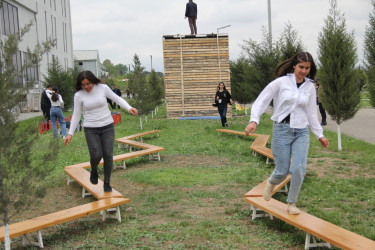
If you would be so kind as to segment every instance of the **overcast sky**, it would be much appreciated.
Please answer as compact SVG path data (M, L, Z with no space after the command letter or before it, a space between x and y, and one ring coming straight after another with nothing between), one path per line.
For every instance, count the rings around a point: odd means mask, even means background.
M138 54L143 66L150 71L151 63L151 54L153 67L157 71L164 72L162 40L163 35L190 34L188 22L184 17L187 0L104 0L71 0L72 25L73 33L73 50L98 50L101 62L108 58L114 64L132 64L134 54ZM217 32L217 28L228 25L232 27L220 30L220 33L229 33L230 59L235 60L240 56L241 50L240 45L245 40L251 39L259 42L262 38L262 27L268 28L268 9L267 0L194 0L198 6L198 13L197 26L198 34L208 34ZM317 40L329 11L329 0L272 0L271 4L272 28L273 38L278 39L288 21L298 33L307 50L316 58L318 49ZM360 62L363 58L363 40L366 26L368 26L369 15L372 10L371 0L337 0L339 9L345 16L348 32L354 31Z

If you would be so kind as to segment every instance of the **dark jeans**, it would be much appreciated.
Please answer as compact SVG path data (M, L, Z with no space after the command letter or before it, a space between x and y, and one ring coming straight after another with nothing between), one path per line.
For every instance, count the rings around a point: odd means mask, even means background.
M103 127L93 128L84 127L85 136L90 155L90 164L92 170L97 170L99 164L102 158L104 162L104 181L110 181L111 174L113 165L113 150L115 134L114 125L113 123Z
M218 107L218 111L221 118L222 127L226 127L225 126L227 122L226 116L227 110L227 105L221 105L219 106Z
M191 32L191 34L197 34L197 30L196 21L197 17L188 17L189 24Z
M326 122L326 112L323 106L322 107L322 103L319 102L318 104L319 106L319 110L322 118L322 122Z

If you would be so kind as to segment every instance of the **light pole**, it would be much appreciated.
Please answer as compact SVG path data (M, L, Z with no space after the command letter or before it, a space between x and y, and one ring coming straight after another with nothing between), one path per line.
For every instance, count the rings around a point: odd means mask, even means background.
M269 33L270 47L272 44L272 32L271 17L271 0L268 0L268 23Z
M217 28L217 44L218 58L219 74L220 83L222 79L221 76L221 72L220 57L219 41L219 30L222 29L226 28L231 26L232 25L228 25L221 27Z
M150 55L151 63L151 72L152 70L152 55Z

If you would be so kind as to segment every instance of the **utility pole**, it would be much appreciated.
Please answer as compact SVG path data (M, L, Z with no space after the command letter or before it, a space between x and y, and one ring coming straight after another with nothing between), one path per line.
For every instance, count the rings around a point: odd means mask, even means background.
M268 0L268 24L269 34L270 44L270 48L272 45L272 31L271 16L271 0Z

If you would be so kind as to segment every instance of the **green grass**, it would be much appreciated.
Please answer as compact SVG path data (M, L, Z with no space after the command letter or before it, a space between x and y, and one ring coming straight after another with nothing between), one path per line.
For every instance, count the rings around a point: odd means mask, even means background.
M248 138L225 134L219 134L214 130L221 127L219 120L167 120L165 108L160 108L156 117L148 116L147 123L142 116L143 130L139 128L139 117L133 117L123 112L121 123L116 126L116 138L154 129L160 129L159 137L151 135L145 137L144 141L149 144L162 146L167 149L161 152L161 162L151 161L144 157L127 160L127 170L113 170L112 179L112 186L130 199L130 203L121 207L123 223L112 220L101 222L99 213L45 230L43 234L45 246L52 249L71 248L75 249L94 248L119 249L303 249L305 236L303 232L277 219L262 218L252 221L249 206L243 199L244 194L269 176L273 169L273 165L265 165L265 157L254 157L249 148L253 138ZM322 149L319 142L312 135L309 155L308 172L297 204L304 210L316 216L371 239L375 241L375 188L374 145L343 135L342 139L343 151L336 151L337 137L335 133L328 131L324 133L332 145L329 149ZM66 186L66 176L63 171L64 166L87 161L89 157L83 132L77 132L68 147L61 146L54 172L44 180L50 185L50 196L36 202L44 204L30 209L34 213L19 216L16 221L47 213L46 207L59 209L89 202L95 199L80 197L81 188L76 183ZM48 149L47 145L53 134L49 132L40 136L33 149L33 162L39 162L41 157ZM230 129L243 131L250 117L240 115L229 119ZM256 133L272 134L272 124L268 115L264 115ZM35 126L37 118L21 122L25 125ZM21 248L20 237L11 243L14 248ZM276 194L275 198L285 202L286 198L285 194ZM125 153L126 149L118 149L115 144L115 154Z

